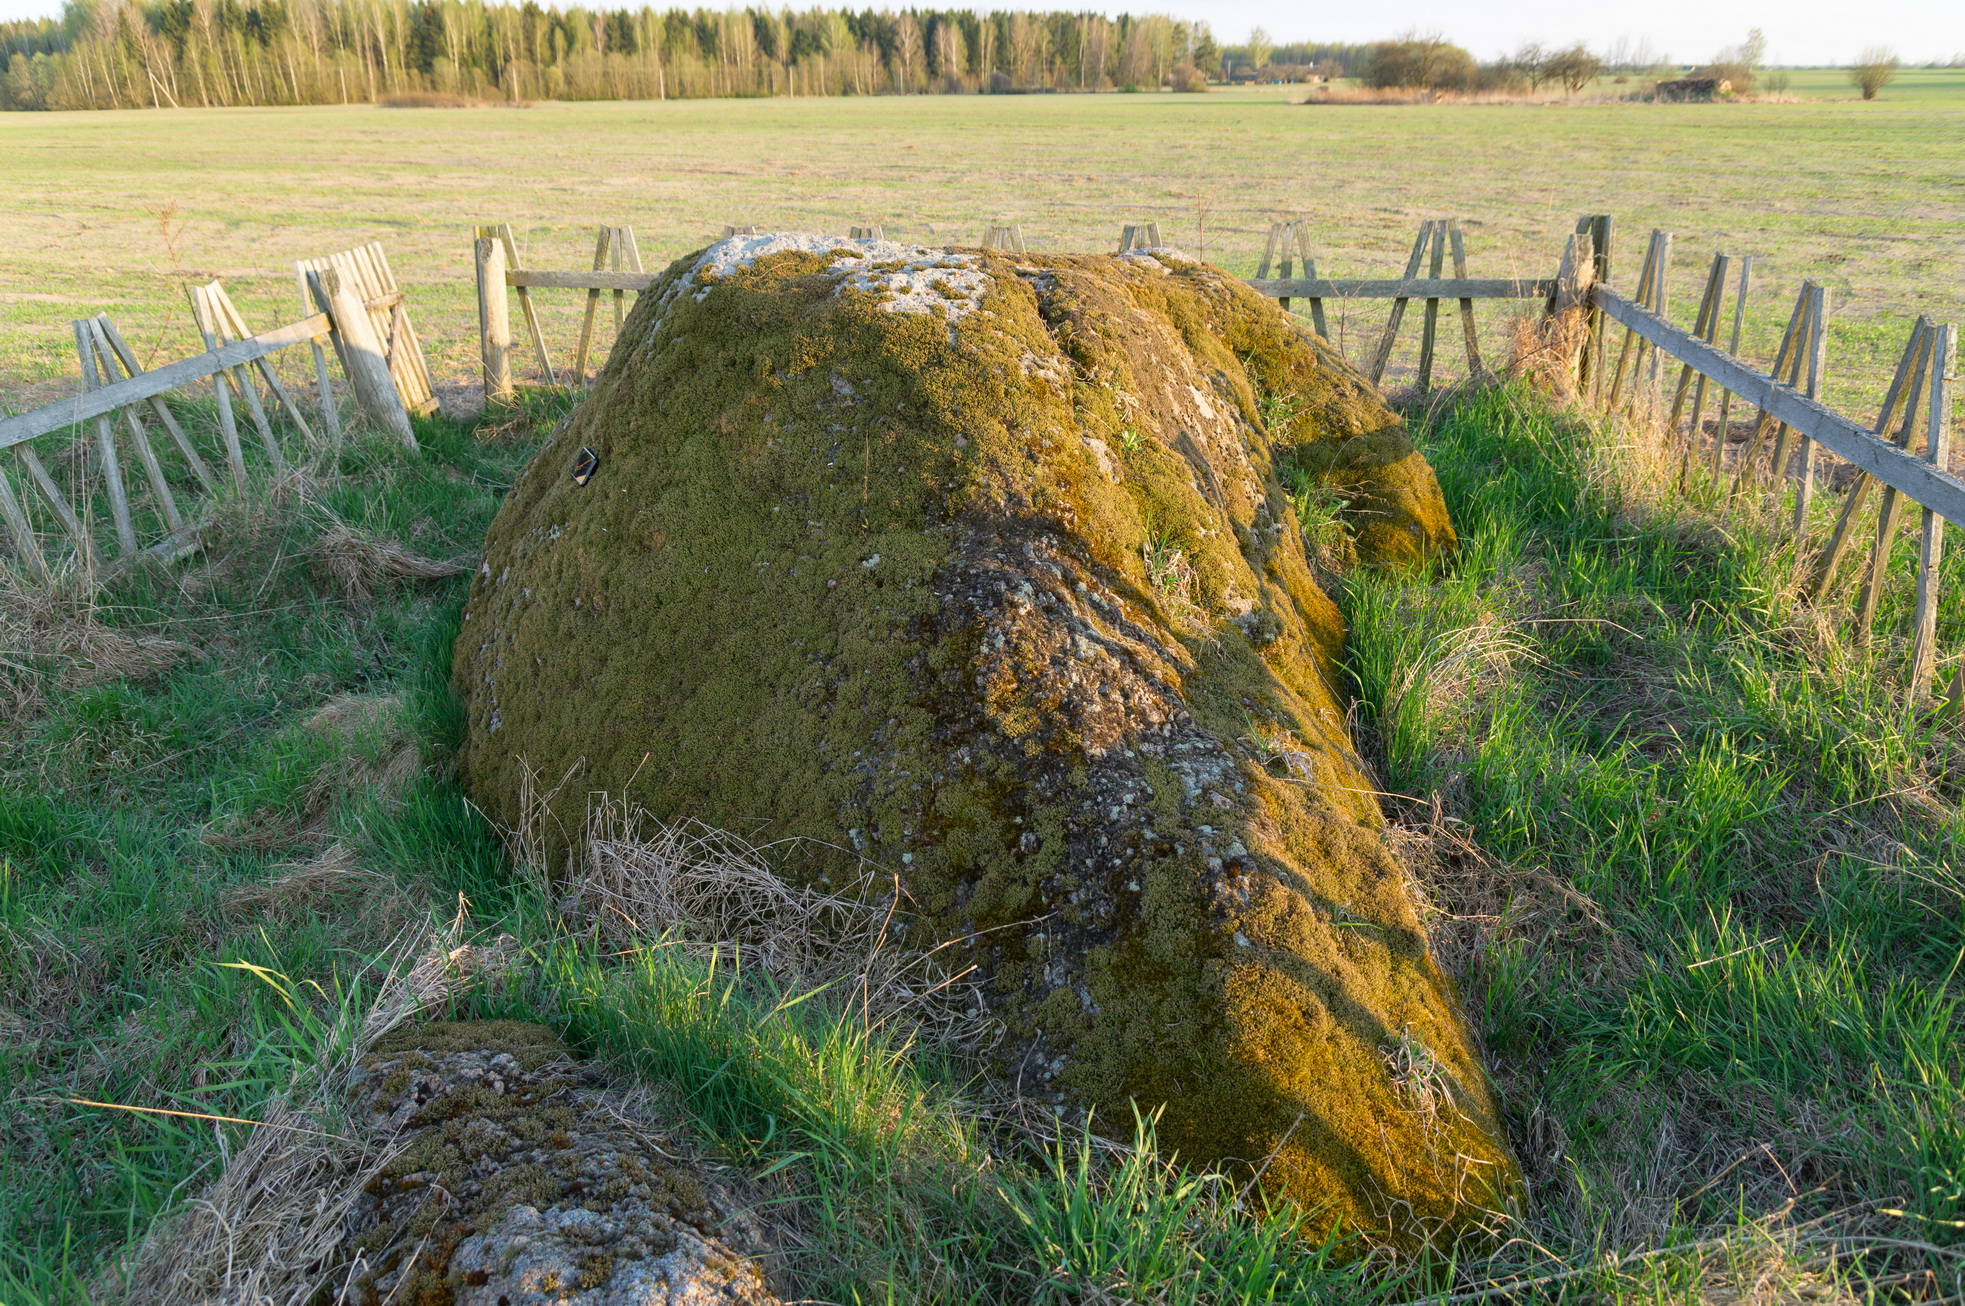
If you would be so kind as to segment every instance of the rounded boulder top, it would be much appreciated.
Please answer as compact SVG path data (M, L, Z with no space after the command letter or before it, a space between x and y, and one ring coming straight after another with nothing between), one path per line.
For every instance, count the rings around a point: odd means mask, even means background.
M732 237L673 264L639 300L594 390L524 473L493 524L457 646L455 681L469 712L461 768L471 796L498 821L529 824L557 857L574 851L591 793L789 844L785 873L817 882L855 875L867 860L901 877L929 946L954 939L987 976L999 1074L1023 1096L1115 1123L1160 1108L1159 1139L1184 1158L1244 1166L1323 1221L1405 1243L1478 1226L1515 1201L1520 1179L1452 983L1436 964L1347 726L1339 670L1344 622L1313 571L1285 479L1329 490L1356 566L1418 567L1455 544L1436 480L1398 418L1334 349L1240 282L1173 249L1058 256L771 233Z

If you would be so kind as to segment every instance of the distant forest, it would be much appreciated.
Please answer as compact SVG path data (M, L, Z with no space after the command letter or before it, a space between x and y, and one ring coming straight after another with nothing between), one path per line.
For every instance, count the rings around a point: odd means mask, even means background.
M1154 15L1110 19L1096 14L943 10L886 12L554 8L473 0L70 0L61 19L0 23L0 109L30 109L317 104L449 96L498 101L545 99L649 99L728 96L1199 89L1222 71L1223 54L1205 25ZM1312 58L1341 56L1343 47L1317 47Z

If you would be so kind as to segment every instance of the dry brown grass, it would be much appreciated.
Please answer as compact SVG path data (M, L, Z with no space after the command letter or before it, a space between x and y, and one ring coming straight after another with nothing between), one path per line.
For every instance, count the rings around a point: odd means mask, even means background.
M400 696L392 694L341 694L330 699L287 731L320 746L321 759L308 783L292 805L243 813L210 829L203 836L205 843L222 848L274 850L307 840L323 842L330 838L337 811L359 798L396 805L421 771L422 759Z
M224 894L220 908L229 918L293 918L335 916L342 920L367 919L403 923L413 912L412 902L392 878L362 867L349 847L336 840L306 859L281 865L271 880L235 886Z
M1573 309L1558 315L1546 316L1539 312L1520 314L1508 323L1508 362L1505 374L1510 377L1521 377L1565 403L1576 400L1575 360L1588 339L1588 314L1580 309Z
M144 679L158 674L194 651L190 645L157 632L126 629L104 623L99 580L92 571L66 567L44 583L0 565L0 721L19 721L35 715L51 690L77 688L116 679Z
M384 540L335 519L322 530L311 550L317 577L343 594L351 602L365 601L378 589L401 582L440 579L465 573L470 565L462 561L426 559L392 541Z
M898 880L865 863L858 879L836 892L789 883L771 868L770 855L791 845L756 847L736 836L694 821L666 823L602 798L592 806L575 870L561 888L562 913L611 947L626 949L665 939L736 964L759 969L786 993L826 989L873 1025L894 1025L954 1047L980 1048L990 1037L977 971L955 947L921 945L922 926L913 916Z
M430 91L399 91L381 95L374 102L378 108L437 108L460 109L495 108L531 108L530 102L519 100L492 99L452 92Z

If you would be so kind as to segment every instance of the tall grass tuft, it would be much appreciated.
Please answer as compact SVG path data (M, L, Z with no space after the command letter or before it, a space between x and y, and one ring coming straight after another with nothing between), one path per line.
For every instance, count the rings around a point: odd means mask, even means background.
M1454 958L1484 1035L1535 1196L1532 1239L1561 1255L1789 1236L1782 1275L1924 1274L1958 1292L1965 1247L1959 1121L1965 1120L1965 893L1961 893L1958 742L1908 705L1899 678L1907 595L1892 589L1869 647L1852 644L1799 598L1807 551L1772 525L1778 513L1695 482L1689 497L1660 489L1662 452L1628 433L1564 413L1522 388L1498 388L1436 416L1421 434L1463 538L1462 554L1442 575L1419 579L1353 572L1344 594L1360 720L1389 790L1411 796L1403 814L1444 956ZM1941 617L1941 639L1956 648L1965 624L1955 599ZM1695 1267L1711 1259L1659 1257L1644 1265Z

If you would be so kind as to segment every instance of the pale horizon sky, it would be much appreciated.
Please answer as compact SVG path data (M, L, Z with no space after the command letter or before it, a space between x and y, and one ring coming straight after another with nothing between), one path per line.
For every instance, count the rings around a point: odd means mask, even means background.
M1866 46L1886 45L1911 64L1965 55L1965 4L1958 0L1877 0L1857 7L1844 0L1789 0L1779 5L1760 0L1652 0L1648 5L1580 8L1566 0L1390 0L1376 5L1320 8L1277 0L1225 0L1213 4L1191 0L1147 0L1119 7L1207 21L1223 44L1238 44L1258 25L1277 43L1299 41L1364 42L1392 37L1408 30L1437 31L1484 59L1507 53L1529 39L1560 46L1580 39L1600 52L1621 38L1631 45L1647 41L1655 54L1683 63L1702 62L1758 25L1767 34L1769 63L1810 65L1847 64ZM0 20L57 15L62 0L0 0ZM586 0L593 7L618 7L642 0ZM1059 0L1040 0L1029 7L1076 8ZM907 6L890 0L880 8Z

